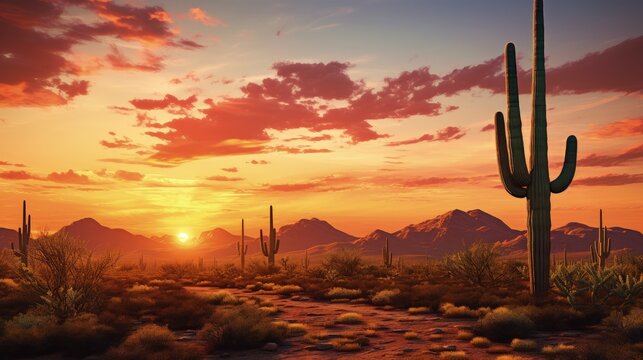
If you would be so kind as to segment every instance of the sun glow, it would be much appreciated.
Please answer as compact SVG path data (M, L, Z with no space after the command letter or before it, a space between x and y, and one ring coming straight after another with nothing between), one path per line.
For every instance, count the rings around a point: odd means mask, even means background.
M179 242L184 244L188 242L189 238L189 235L186 233L182 233L184 232L177 234L178 240Z

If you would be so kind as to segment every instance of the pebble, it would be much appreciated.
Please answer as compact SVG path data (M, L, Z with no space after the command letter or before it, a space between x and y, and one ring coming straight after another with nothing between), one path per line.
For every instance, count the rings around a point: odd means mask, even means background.
M275 343L273 342L269 342L265 344L262 349L265 351L275 351L278 349L278 345Z

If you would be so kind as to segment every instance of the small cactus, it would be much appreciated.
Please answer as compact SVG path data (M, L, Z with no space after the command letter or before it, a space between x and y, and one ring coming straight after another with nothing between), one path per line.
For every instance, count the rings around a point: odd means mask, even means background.
M240 258L241 271L243 272L245 269L245 257L248 251L248 246L245 242L245 234L244 219L242 219L241 224L242 231L241 234L241 241L237 242L237 246L238 254Z
M24 266L28 266L28 251L29 243L31 239L31 215L26 215L26 201L23 201L23 212L22 227L18 229L18 249L15 249L12 241L11 247L15 255L19 257L21 261Z
M563 258L563 266L565 266L565 268L568 264L567 258L567 254L566 247L564 247Z
M390 268L392 266L393 262L393 256L392 252L389 251L389 240L390 239L386 238L385 245L386 246L382 249L383 263L386 268Z
M275 266L275 254L277 254L279 249L280 241L277 237L276 230L274 227L273 216L273 208L271 204L270 209L269 239L268 242L264 242L263 232L260 228L260 241L263 255L267 257L269 266Z
M145 263L143 255L141 255L140 259L139 257L139 262L138 267L141 272L145 271L147 264Z
M599 218L600 216L600 221L598 231L598 237L594 243L590 247L592 262L602 270L605 267L607 258L608 258L611 252L611 238L607 238L607 226L603 227L602 209L601 208Z
M309 269L310 263L308 255L308 249L305 250L305 255L303 259L302 260L302 268L307 272Z

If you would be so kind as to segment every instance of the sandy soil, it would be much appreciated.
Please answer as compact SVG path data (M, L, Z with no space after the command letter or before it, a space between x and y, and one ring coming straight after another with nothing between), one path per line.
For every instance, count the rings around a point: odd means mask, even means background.
M325 330L329 335L330 339L321 340L316 344L305 343L302 336L290 337L274 351L258 350L236 351L219 351L208 358L263 359L269 358L282 359L357 359L394 358L431 359L439 358L439 353L445 349L464 351L472 359L496 359L499 353L489 354L490 349L511 351L507 344L492 344L491 348L486 349L476 348L467 341L455 339L459 329L468 330L475 324L475 320L457 319L446 319L435 313L411 315L402 310L390 309L364 304L320 302L300 296L287 297L253 292L237 289L225 289L202 287L185 287L189 291L202 294L226 290L238 296L255 296L270 301L282 311L275 317L279 320L306 324L310 334ZM341 337L342 332L363 330L367 328L376 328L376 336L368 338L371 343L358 352L339 352L332 349L326 349L332 338ZM560 332L556 333L540 333L534 338L540 345L561 343L570 344L577 344L581 338L592 336L590 332ZM364 324L327 326L334 321L338 315L347 312L355 312L361 314L365 320ZM512 353L524 359L537 359L543 357L536 354ZM409 331L417 332L418 336L416 340L406 340L404 334ZM441 339L430 339L431 334L441 334ZM184 341L191 341L192 334L188 333Z

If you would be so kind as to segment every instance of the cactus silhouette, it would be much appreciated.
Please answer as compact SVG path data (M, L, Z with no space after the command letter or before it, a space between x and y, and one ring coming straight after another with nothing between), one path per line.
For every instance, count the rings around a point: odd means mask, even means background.
M598 236L595 242L590 245L590 250L593 263L601 269L605 269L606 261L609 256L611 252L611 238L607 238L607 226L603 227L602 208L600 211L600 221L598 231Z
M390 239L386 238L385 243L385 245L382 250L383 262L383 263L386 268L390 268L392 266L393 262L392 257L393 259L393 254L389 250L389 240Z
M241 269L242 273L245 269L245 257L248 251L248 246L245 242L245 234L244 219L242 219L241 224L241 241L237 243L237 248L239 257L240 255L240 261Z
M270 209L269 239L268 243L264 242L263 231L261 228L260 230L260 239L262 251L263 255L268 258L268 264L273 267L275 263L275 255L279 249L280 241L277 237L276 230L273 225L274 225L273 218L273 208L271 204Z
M310 263L308 255L308 249L305 250L305 255L303 259L302 260L302 268L305 270L303 271L308 271L309 269Z
M19 257L21 261L24 266L28 266L28 251L29 243L31 239L31 215L27 216L26 211L26 201L23 200L23 204L22 227L18 229L18 249L15 249L12 241L11 247L15 255Z
M534 0L532 93L531 144L530 171L526 165L519 105L519 98L515 49L512 43L507 44L505 53L508 125L506 131L503 113L498 111L495 116L495 124L497 159L501 179L506 191L514 197L527 199L528 216L527 225L528 259L530 278L530 291L532 295L543 295L549 291L550 256L551 208L550 198L552 193L561 193L571 184L576 168L577 141L574 135L567 137L564 165L560 174L553 182L549 179L546 106L543 0ZM510 138L507 142L507 131Z

